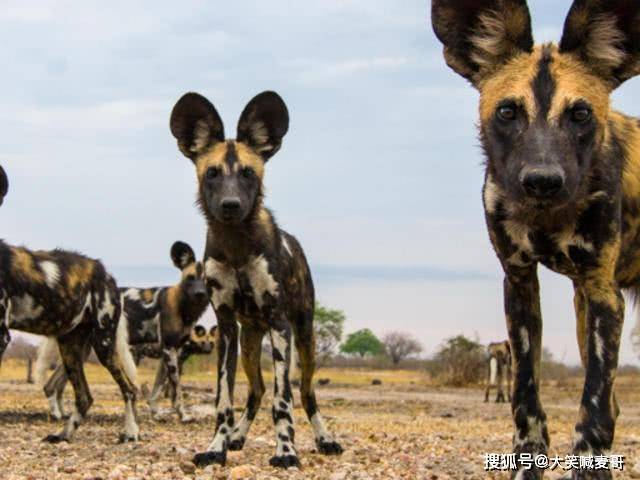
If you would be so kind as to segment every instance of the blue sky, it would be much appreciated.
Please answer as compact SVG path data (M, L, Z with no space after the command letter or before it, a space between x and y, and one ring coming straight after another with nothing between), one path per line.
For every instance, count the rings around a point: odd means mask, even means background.
M0 78L0 161L10 175L11 189L2 210L5 240L36 248L69 247L103 259L108 266L167 265L169 247L176 238L190 242L198 252L203 250L205 224L194 206L196 183L192 164L179 154L167 125L172 106L184 92L194 90L206 95L217 107L226 124L227 136L233 136L239 113L252 96L265 89L278 90L290 108L291 127L280 152L267 164L267 204L274 209L282 226L300 238L313 265L352 266L422 267L451 276L486 277L499 283L499 268L487 239L481 207L482 160L475 131L477 93L444 65L439 44L431 31L427 0L365 0L193 2L45 1L36 2L5 2L0 13L0 56L5 72ZM570 2L543 0L531 7L538 40L557 39ZM491 304L484 317L464 330L475 328L486 341L504 334L499 295L490 288ZM326 292L327 299L357 313L369 303L367 290L340 294L333 285ZM616 105L624 105L629 113L640 113L640 90L633 80L616 93ZM569 290L563 282L557 315L570 345L573 332ZM429 335L429 321L410 316L406 329L415 328L431 348L441 339ZM372 306L368 311L353 314L354 326L364 326L380 309ZM388 300L412 309L411 299L394 297ZM433 312L439 318L451 311Z

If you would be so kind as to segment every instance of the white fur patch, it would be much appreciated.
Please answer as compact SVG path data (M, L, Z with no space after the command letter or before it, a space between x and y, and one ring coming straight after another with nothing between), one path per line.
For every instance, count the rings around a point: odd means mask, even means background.
M38 348L34 371L34 375L37 385L43 387L47 379L47 374L49 367L59 359L59 350L57 340L53 337L46 337Z
M529 334L526 328L521 326L520 333L522 345L522 354L523 352L525 354L529 352L530 346Z
M282 239L282 243L289 256L292 256L292 252L287 240L283 235Z
M495 213L497 203L500 198L500 192L497 186L490 175L488 175L485 182L483 194L485 208L488 213L491 214Z
M44 309L43 305L38 305L33 298L29 294L25 294L22 296L17 296L11 297L10 304L7 315L7 326L10 328L15 328L19 329L20 322L24 321L37 319L43 313Z
M51 261L46 260L39 263L39 265L45 275L45 279L46 283L50 288L54 288L59 281L60 275L60 270L57 264Z
M65 331L66 334L74 329L83 321L86 311L91 308L91 292L86 297L85 302L82 308L78 314L72 320L71 324Z
M233 297L235 290L239 289L236 273L232 268L228 267L222 263L217 261L212 258L208 258L205 263L205 276L209 279L214 280L219 284L221 288L213 287L211 300L215 308L225 305L233 307Z
M262 254L250 259L247 266L242 269L246 272L253 290L255 303L260 309L264 304L263 296L267 293L274 297L278 297L278 284L268 270L268 263Z

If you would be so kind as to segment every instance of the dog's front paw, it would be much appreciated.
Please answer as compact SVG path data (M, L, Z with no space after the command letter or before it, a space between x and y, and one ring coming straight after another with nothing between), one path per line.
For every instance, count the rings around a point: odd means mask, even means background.
M63 442L69 442L69 439L65 436L61 434L48 434L42 441L54 444L55 444Z
M295 455L284 455L280 456L273 456L270 460L270 465L279 468L287 469L291 467L296 467L300 468L301 464L297 456Z
M325 455L339 455L343 453L343 449L339 443L333 440L318 439L320 440L316 440L316 444L319 452Z

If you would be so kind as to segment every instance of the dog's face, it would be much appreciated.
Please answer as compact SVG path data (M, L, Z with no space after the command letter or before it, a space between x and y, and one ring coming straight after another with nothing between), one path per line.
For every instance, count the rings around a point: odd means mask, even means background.
M288 111L282 99L274 92L263 92L252 99L242 112L237 129L236 140L225 140L223 124L215 108L207 99L196 93L187 93L178 101L173 110L170 123L172 134L176 137L181 152L195 163L199 185L199 202L207 218L223 224L240 224L250 216L261 199L265 162L280 149L282 140L288 129Z
M181 276L180 287L183 293L190 302L197 305L204 305L208 302L203 263L196 261L194 252L190 246L184 242L176 241L171 248L171 257L174 264L181 272Z
M200 325L195 325L192 329L190 337L190 341L197 351L198 353L207 354L211 353L215 346L216 340L217 328L215 325L209 330Z
M637 74L640 68L640 3L632 0L575 0L565 24L562 40L559 45L534 46L528 8L525 0L432 0L432 19L435 33L445 46L444 55L449 66L469 80L480 91L480 120L481 140L488 158L488 170L490 177L511 202L522 205L547 208L560 207L586 193L585 188L594 156L609 140L610 93L619 84Z

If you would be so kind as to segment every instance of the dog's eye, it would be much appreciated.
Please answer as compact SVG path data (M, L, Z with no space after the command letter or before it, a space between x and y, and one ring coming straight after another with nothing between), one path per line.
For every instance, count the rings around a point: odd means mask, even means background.
M573 122L578 123L584 123L588 122L591 118L592 114L591 110L585 107L577 107L572 110L571 114L571 118Z
M244 178L251 178L253 174L253 170L251 168L247 167L246 167L242 169L241 173Z
M511 121L515 119L516 117L516 109L514 106L506 105L498 108L497 113L500 119L507 121Z
M206 172L206 178L210 180L213 179L215 179L219 174L219 169L215 167L210 167Z

